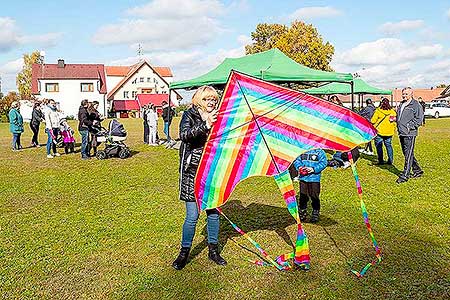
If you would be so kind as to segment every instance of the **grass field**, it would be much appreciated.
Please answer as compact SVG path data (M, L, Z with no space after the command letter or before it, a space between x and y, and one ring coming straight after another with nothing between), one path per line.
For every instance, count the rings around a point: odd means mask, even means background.
M246 259L256 259L252 253L238 246L234 241L250 246L246 240L236 234L226 221L222 219L220 240L229 266L219 267L208 262L204 240L205 222L203 215L198 225L193 258L183 271L172 270L171 263L177 255L184 212L183 204L178 199L178 152L160 147L149 147L141 143L142 124L140 120L124 120L129 135L128 143L135 154L125 161L116 159L81 161L79 153L48 160L44 148L23 150L14 154L10 149L9 124L0 124L0 298L5 299L325 299L450 299L450 119L429 120L421 130L416 147L416 155L425 172L425 176L402 185L395 184L397 170L375 167L368 157L357 161L367 207L374 232L383 253L383 263L368 272L367 277L359 279L350 273L351 267L359 269L374 258L374 252L362 219L351 170L325 170L322 183L322 220L316 225L306 223L305 228L310 240L312 270L280 272L272 268L252 266ZM289 239L295 240L295 225L273 180L266 178L252 178L240 184L223 211L274 256L290 251ZM394 140L395 166L400 169L403 162L396 136ZM22 145L29 145L31 131L26 127Z

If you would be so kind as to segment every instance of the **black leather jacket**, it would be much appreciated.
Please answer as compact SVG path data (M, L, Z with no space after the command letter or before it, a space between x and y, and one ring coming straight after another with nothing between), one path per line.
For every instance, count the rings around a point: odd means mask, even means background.
M180 138L182 142L180 148L180 164L179 168L180 174L180 200L188 202L195 202L194 191L194 181L196 173L207 138L210 130L207 128L205 120L203 121L197 108L194 106L184 112L181 120L179 132Z

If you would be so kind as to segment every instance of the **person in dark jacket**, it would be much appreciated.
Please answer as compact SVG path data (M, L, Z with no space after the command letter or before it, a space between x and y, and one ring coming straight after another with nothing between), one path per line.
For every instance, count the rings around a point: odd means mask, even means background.
M90 155L90 150L92 147L93 151L93 152L92 156L96 156L97 152L98 143L96 134L101 130L101 123L104 119L104 117L98 112L99 102L97 101L92 101L94 102L88 104L88 108L87 109L88 113L88 117L92 124L89 128L90 138L90 146L89 151L88 151Z
M22 133L24 132L23 121L22 115L20 113L19 109L20 105L18 101L14 101L11 105L11 108L8 115L10 124L10 132L11 132L13 136L12 141L12 150L15 151L22 149L22 147L20 139Z
M142 110L143 127L144 133L143 131L143 136L144 144L148 144L149 142L149 126L147 118L149 109L147 105L145 106L144 106Z
M417 101L421 104L423 111L424 112L425 112L426 104L422 97L418 97ZM423 121L423 126L425 126L425 116L424 114Z
M360 115L369 121L371 120L374 114L376 108L375 107L371 99L369 98L367 99L366 100L366 107L365 107L360 111ZM373 152L372 141L371 141L367 143L363 151L362 152L368 155L372 155L374 154Z
M422 125L423 119L423 110L419 102L413 98L413 92L411 88L407 87L402 90L402 96L403 100L397 110L397 128L401 146L405 159L404 168L396 182L399 184L408 181L409 178L417 178L422 176L424 172L420 167L414 155L414 149L416 137L418 133L418 128Z
M171 143L170 130L169 130L173 117L175 114L174 110L170 107L166 101L163 101L162 103L163 113L162 111L162 116L164 123L164 132L167 138L167 142L170 144Z
M81 156L83 160L88 159L90 158L89 153L89 128L93 125L93 121L89 119L89 114L87 110L89 103L89 101L85 99L81 101L81 105L79 109L78 116L79 125L78 126L78 130L80 134L82 139L81 148Z
M33 136L31 142L31 146L34 147L40 147L38 140L39 131L40 127L40 123L44 120L44 115L41 109L41 103L37 100L34 104L32 113L32 117L30 123L30 128L33 132Z
M216 105L218 100L218 94L212 87L204 86L197 90L192 99L193 105L183 115L180 125L180 137L182 142L180 149L180 200L185 201L186 215L182 230L182 240L180 253L172 265L175 269L180 270L186 265L188 257L192 244L199 215L199 211L194 194L194 180L204 147L210 130L217 117ZM206 210L207 218L207 223L209 258L219 265L226 265L226 261L221 257L218 251L219 217L219 213L216 209Z
M311 199L312 209L311 222L315 223L319 221L320 211L320 190L321 172L327 167L327 158L325 152L321 149L314 149L306 152L297 157L293 164L299 173L300 185L299 208L300 206L299 216L301 221L305 221L307 216L307 204L310 198Z

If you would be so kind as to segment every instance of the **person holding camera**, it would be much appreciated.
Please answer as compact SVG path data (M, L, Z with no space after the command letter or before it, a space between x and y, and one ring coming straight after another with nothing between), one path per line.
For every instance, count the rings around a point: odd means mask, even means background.
M371 119L370 120L371 122L377 130L377 135L375 138L375 145L377 153L378 161L378 165L386 164L391 165L393 164L393 155L392 138L394 134L396 126L396 117L397 115L395 111L391 106L387 98L383 98L379 107L375 111ZM386 149L388 159L384 162L383 147L383 143Z
M325 152L321 149L314 149L306 152L297 157L293 164L295 168L299 171L300 188L299 205L300 208L299 215L301 221L305 221L307 217L307 206L309 199L311 199L312 211L310 222L315 223L319 222L320 210L320 187L321 173L326 167L328 163Z

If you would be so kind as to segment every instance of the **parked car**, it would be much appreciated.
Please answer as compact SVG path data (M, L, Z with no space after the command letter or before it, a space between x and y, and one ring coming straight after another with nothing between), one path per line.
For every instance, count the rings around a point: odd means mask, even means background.
M450 116L450 107L448 104L442 103L427 103L425 106L425 113L424 111L425 116L437 118L441 117Z

